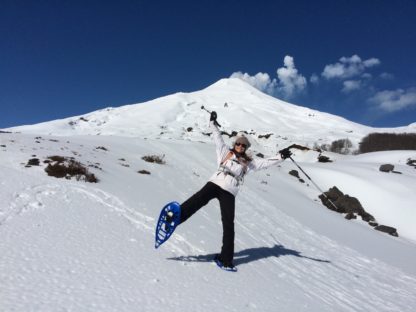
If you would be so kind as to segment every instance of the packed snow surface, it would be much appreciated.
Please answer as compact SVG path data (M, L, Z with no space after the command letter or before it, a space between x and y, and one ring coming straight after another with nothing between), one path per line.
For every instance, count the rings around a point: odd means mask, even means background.
M171 311L277 311L325 311L412 311L416 305L416 232L414 227L416 194L411 190L416 180L416 170L403 162L415 152L387 152L357 156L346 156L331 164L320 164L304 160L310 157L299 150L293 158L325 189L334 185L360 199L364 207L381 221L397 227L400 237L396 238L375 230L362 221L349 221L324 207L316 197L320 194L313 186L300 183L287 173L295 166L287 160L280 166L248 176L237 199L235 263L240 272L232 273L221 271L211 260L221 247L221 225L218 203L213 201L177 229L172 238L159 249L154 250L154 232L156 219L162 206L172 200L182 201L202 187L215 169L215 149L213 144L181 141L95 136L55 137L20 134L1 134L0 219L0 302L2 311L138 311L160 311L167 308ZM85 164L96 165L90 169L100 180L97 184L46 176L43 160L52 155L73 157ZM385 160L392 161L403 174L383 173L376 169ZM166 164L147 163L140 158L146 155L165 155ZM40 166L24 167L33 156L41 160ZM139 174L138 170L148 170L150 175Z
M215 148L209 136L207 113L201 110L201 106L217 111L224 132L246 130L253 144L253 153L262 152L266 157L276 155L278 150L293 143L308 145L328 143L335 139L348 138L356 145L368 133L381 130L391 132L416 132L415 126L389 129L376 129L353 123L339 117L303 108L274 99L235 79L220 81L202 91L176 94L145 103L104 110L66 119L10 129L14 133L0 133L0 311L7 311L320 311L414 311L416 304L416 192L416 168L407 165L408 159L416 159L416 151L394 151L352 155L325 154L335 161L331 163L317 163L318 152L293 149L293 158L323 191L335 186L345 193L359 199L364 208L382 224L398 228L399 238L377 231L359 219L348 221L341 215L329 210L320 203L318 189L300 172L306 183L301 183L287 172L299 169L289 159L276 167L248 175L236 200L236 218L235 263L239 273L223 272L211 261L221 247L222 229L218 202L214 200L179 227L169 241L158 249L154 249L155 224L161 208L169 201L182 202L201 188L216 169ZM72 157L86 166L99 179L98 183L51 177L46 174L44 161L51 156ZM146 162L141 157L151 155L163 156L164 164ZM396 173L379 172L379 166L385 163L394 164ZM39 166L27 166L29 159L39 158ZM268 139L258 136L272 134ZM143 169L151 174L139 174ZM225 141L233 141L224 134Z

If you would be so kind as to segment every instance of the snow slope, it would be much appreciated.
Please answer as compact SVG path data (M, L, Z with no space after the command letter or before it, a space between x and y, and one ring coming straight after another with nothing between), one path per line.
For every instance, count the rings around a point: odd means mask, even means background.
M340 157L332 164L315 163L316 155L297 151L294 157L323 189L335 185L361 200L364 207L378 219L398 228L399 239L377 231L361 221L347 221L340 215L326 209L317 201L318 191L287 174L295 166L287 160L281 166L248 176L237 200L236 223L236 264L240 272L230 273L219 270L210 260L220 247L221 241L220 215L217 202L213 201L184 224L178 227L173 237L158 250L154 250L154 226L161 207L168 201L182 201L202 187L215 169L215 149L207 136L206 143L175 139L110 136L65 136L53 137L43 134L0 134L0 311L7 311L191 311L413 311L416 304L416 231L414 227L416 195L413 190L416 180L416 169L405 164L407 158L416 158L415 151L386 152ZM96 184L48 177L44 171L45 165L25 167L28 159L36 157L42 160L51 155L74 157L83 163L100 167L90 169L101 180ZM395 164L402 175L378 172L378 166L385 161ZM165 154L166 165L146 163L141 156ZM144 169L151 171L150 175L137 174ZM207 121L198 121L203 131Z
M79 116L27 126L15 127L8 130L29 133L55 135L108 135L150 138L172 138L208 142L209 138L204 133L206 126L207 113L201 110L201 106L217 111L222 129L229 133L233 131L245 131L249 133L255 150L262 152L276 151L276 146L284 147L294 143L312 146L316 143L320 145L324 143L328 144L337 139L347 138L351 140L355 150L363 137L372 132L416 132L416 126L413 124L406 127L392 128L372 128L352 122L340 117L284 102L261 92L245 82L237 78L221 79L204 90L188 93L178 93L160 98L144 103L105 109ZM267 134L272 134L269 140L258 136ZM192 127L192 131L187 130Z

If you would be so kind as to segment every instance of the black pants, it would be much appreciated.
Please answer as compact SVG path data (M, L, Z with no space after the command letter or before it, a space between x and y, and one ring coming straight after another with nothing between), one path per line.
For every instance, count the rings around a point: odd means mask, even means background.
M220 187L212 182L208 182L203 188L187 200L181 205L181 223L185 222L190 217L201 208L214 198L218 199L220 203L221 214L223 229L223 237L221 253L221 258L225 264L231 264L233 260L234 250L234 238L235 234L234 229L235 205L235 196L229 192L224 190Z

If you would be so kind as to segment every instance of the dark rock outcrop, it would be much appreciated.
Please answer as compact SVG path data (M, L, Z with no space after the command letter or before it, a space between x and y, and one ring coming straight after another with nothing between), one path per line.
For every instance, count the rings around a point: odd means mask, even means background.
M293 176L298 179L298 180L300 183L304 183L306 182L302 179L301 179L297 170L293 170L289 171L289 174Z
M353 216L357 215L361 216L362 220L367 222L371 221L375 221L374 217L365 211L358 199L350 196L346 194L345 195L335 186L330 188L328 192L325 192L326 198L322 193L319 197L324 205L329 209L341 213L346 213L349 219L355 218Z
M383 225L378 225L380 226L376 226L374 229L388 234L393 236L398 237L397 229L396 229L392 227Z
M297 170L293 170L289 171L289 174L299 179L299 177L300 179L299 174Z
M397 237L399 236L396 229L392 227L378 224L375 219L372 215L365 211L358 199L342 193L335 185L327 191L320 195L319 197L324 205L329 209L335 211L339 213L346 213L345 218L349 220L357 218L357 215L361 216L362 220L366 222L377 230L384 232Z
M326 163L328 162L332 162L329 157L321 155L319 155L318 158L318 162Z
M412 166L416 169L416 159L412 159L408 158L406 163L407 165Z
M394 170L394 165L388 164L384 164L380 166L379 171L384 172L390 172Z

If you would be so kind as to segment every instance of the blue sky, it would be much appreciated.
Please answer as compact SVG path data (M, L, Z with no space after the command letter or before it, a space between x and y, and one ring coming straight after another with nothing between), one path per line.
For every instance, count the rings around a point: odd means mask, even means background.
M296 104L335 114L366 125L389 127L407 125L416 121L416 1L339 0L335 1L133 1L40 1L0 0L0 128L33 123L82 114L101 108L141 102L180 91L185 92L200 90L222 78L236 76L246 80L263 91Z

